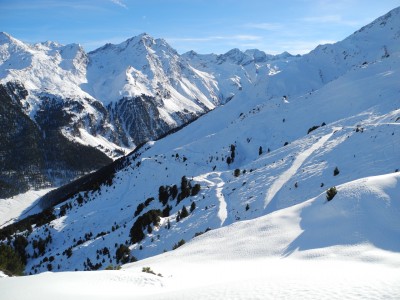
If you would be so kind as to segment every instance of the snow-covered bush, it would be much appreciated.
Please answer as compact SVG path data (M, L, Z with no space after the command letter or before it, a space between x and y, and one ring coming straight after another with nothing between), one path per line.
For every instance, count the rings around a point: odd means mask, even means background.
M329 201L333 199L337 193L337 191L336 187L332 187L326 191L326 199Z

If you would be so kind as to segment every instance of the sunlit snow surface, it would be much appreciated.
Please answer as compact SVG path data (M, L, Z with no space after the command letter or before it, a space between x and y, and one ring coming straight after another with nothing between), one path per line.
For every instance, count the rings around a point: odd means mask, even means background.
M188 264L176 262L168 266L172 268L163 278L140 272L138 268L134 270L67 273L44 273L40 275L21 278L8 278L0 280L0 285L3 299L40 299L44 300L57 299L61 300L78 299L397 299L400 295L399 281L400 277L398 269L384 266L340 261L309 261L261 259L259 260L245 260L229 262L195 263Z
M398 217L400 213L400 174L389 174L361 179L338 187L338 194L329 202L322 195L299 204L253 220L240 222L206 233L174 251L124 266L123 270L115 271L44 273L39 275L14 278L1 278L0 287L4 299L35 299L101 299L317 299L398 299L400 294L400 243L398 239L400 231L400 222ZM142 267L149 267L160 276L142 273Z

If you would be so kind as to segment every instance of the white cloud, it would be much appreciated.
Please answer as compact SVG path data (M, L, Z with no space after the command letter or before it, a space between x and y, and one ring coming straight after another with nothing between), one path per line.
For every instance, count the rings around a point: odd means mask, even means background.
M124 4L122 0L109 0L115 4L127 9L127 7L125 3Z
M339 15L323 15L325 16L320 16L306 17L301 19L301 21L303 21L313 23L330 23L342 25L355 26L361 25L364 24L359 21L355 21L345 20Z
M84 1L76 2L78 1L59 0L55 1L43 0L38 0L34 1L28 2L17 1L13 2L12 0L7 3L0 3L2 10L10 9L11 10L34 10L32 11L47 9L60 8L82 10L103 10L103 8L92 1Z
M236 36L228 37L227 38L227 39L231 39L231 38L242 41L252 41L261 40L262 38L262 37L254 35L234 35Z
M218 36L198 37L178 38L167 38L168 41L175 42L205 42L221 40L225 40L246 41L255 41L260 40L263 38L262 37L254 35L231 35L227 36Z
M331 44L335 43L337 41L329 40L315 40L311 41L297 40L290 40L292 41L287 41L277 42L279 43L277 46L281 47L282 50L290 52L292 54L306 54L317 47L318 45Z
M334 0L336 1L328 0L312 0L313 4L318 11L322 13L325 12L336 12L334 13L342 12L342 13L348 10L353 8L358 7L363 4L364 1L356 0Z
M258 29L269 31L278 31L282 29L283 27L283 25L279 23L250 23L245 25L245 27L249 28Z

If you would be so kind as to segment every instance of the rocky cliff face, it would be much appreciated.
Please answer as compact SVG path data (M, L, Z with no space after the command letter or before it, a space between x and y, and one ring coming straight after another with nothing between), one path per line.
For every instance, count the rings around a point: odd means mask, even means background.
M24 112L18 100L25 97L27 92L22 86L9 84L5 85L0 85L0 137L1 141L0 146L0 197L8 197L21 191L28 189L29 185L33 187L38 187L47 183L45 176L40 171L44 166L43 156L41 157L39 149L42 137L37 126ZM27 176L31 179L25 180Z
M1 158L0 171L0 197L5 198L25 191L31 188L36 189L63 184L75 178L100 167L112 161L109 157L97 149L74 142L65 137L61 131L62 126L69 124L72 116L64 112L65 106L56 99L48 97L43 98L34 119L28 118L21 104L28 94L27 90L20 84L9 83L0 87L0 136L1 140L0 147Z

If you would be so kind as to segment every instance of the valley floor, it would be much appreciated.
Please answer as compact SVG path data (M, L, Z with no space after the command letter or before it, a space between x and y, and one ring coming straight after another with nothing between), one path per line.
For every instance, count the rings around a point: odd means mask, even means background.
M0 199L0 228L4 227L13 223L18 220L33 214L38 213L42 210L37 204L38 204L40 197L41 197L52 190L52 188L45 189L36 191L35 190L31 190L25 193L12 197L4 199Z

